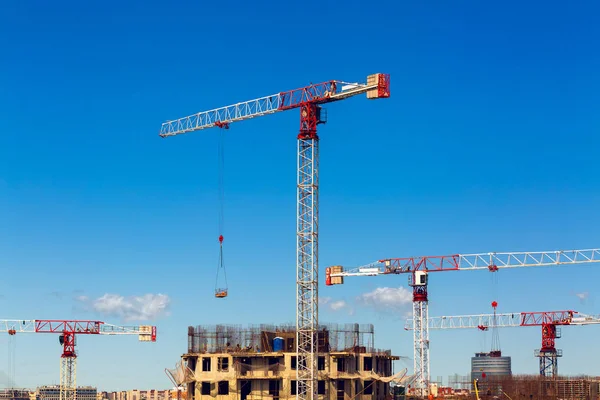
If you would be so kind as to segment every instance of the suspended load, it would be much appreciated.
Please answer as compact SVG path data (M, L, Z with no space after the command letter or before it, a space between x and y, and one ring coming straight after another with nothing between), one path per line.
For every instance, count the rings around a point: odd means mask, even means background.
M228 293L227 285L227 281L225 269L223 261L223 235L220 235L219 238L220 247L219 264L217 270L217 275L215 289L215 298L222 298L227 297ZM219 280L220 275L222 275L222 281Z
M219 139L218 156L218 176L219 198L219 259L217 271L215 290L215 298L225 298L228 294L227 280L223 257L223 244L224 206L224 137L222 129Z

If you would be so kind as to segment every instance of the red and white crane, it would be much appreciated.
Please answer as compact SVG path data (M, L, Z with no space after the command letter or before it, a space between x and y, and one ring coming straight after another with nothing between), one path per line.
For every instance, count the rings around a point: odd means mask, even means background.
M499 269L512 268L550 266L566 264L579 264L600 262L600 249L550 251L540 252L517 252L462 254L456 254L444 256L432 256L382 259L376 262L356 268L346 270L341 266L334 266L326 268L326 285L343 284L343 277L409 274L409 284L413 289L413 326L414 366L415 382L418 395L424 396L428 394L430 378L429 353L428 298L427 284L428 272L489 270L496 273Z
M78 320L0 320L0 332L5 332L12 336L18 333L48 333L59 334L59 343L64 347L61 356L60 383L60 400L76 400L76 365L77 353L75 349L76 343L76 335L138 335L139 341L148 342L156 342L156 327L146 325L127 327L108 324L100 321Z
M542 326L542 334L541 348L536 350L534 355L539 358L540 375L555 378L558 374L558 357L562 357L562 351L555 348L555 340L560 337L560 330L557 326L600 324L600 317L580 313L570 310L564 311L528 312L488 314L453 316L430 317L427 321L428 329L477 329L485 331L491 326L500 327L517 327ZM414 325L412 319L407 319L404 330L412 330Z
M368 99L388 98L390 94L390 77L386 74L377 73L367 76L367 83L351 83L333 80L271 95L199 113L163 123L159 134L162 138L214 127L229 128L230 123L254 118L296 108L300 110L300 127L298 135L297 166L297 255L296 272L297 299L296 322L297 338L296 342L297 360L297 398L311 400L317 397L317 367L316 362L318 319L318 234L319 154L319 139L316 126L326 122L325 113L321 111L323 104L339 101L356 95L365 94ZM222 293L217 293L218 297L224 297Z

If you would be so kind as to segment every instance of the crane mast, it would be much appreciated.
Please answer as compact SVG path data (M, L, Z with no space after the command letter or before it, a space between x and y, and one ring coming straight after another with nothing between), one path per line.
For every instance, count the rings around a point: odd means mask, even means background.
M389 83L389 74L369 74L366 83L351 83L333 80L226 106L165 122L161 126L159 136L166 137L214 127L228 128L231 123L296 108L300 108L300 128L297 137L297 150L296 275L296 318L297 398L304 400L312 400L317 398L317 389L318 317L318 267L319 189L319 139L316 126L326 122L321 105L327 103L338 101L357 95L366 93L368 99L386 98L390 96Z
M60 378L60 400L76 400L77 396L76 381L76 365L77 353L75 349L76 343L76 335L138 335L139 341L148 342L156 342L156 327L143 325L128 327L106 324L101 321L73 320L7 320L0 320L0 332L5 332L12 336L18 333L48 333L59 334L59 343L64 347L61 355Z
M538 252L514 252L462 254L456 254L441 256L429 256L382 259L360 267L345 270L343 266L334 266L326 268L326 286L343 284L344 277L357 276L368 276L409 274L409 285L413 290L413 343L415 384L418 396L425 396L429 393L430 372L429 351L428 272L487 270L491 272L496 272L500 269L580 264L600 262L600 249L586 249L581 250L546 251Z

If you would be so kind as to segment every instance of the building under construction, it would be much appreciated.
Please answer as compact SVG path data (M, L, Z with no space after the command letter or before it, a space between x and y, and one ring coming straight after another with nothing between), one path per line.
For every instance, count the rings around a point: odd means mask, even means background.
M550 400L596 400L600 399L600 378L587 376L569 377L564 376L548 377L536 375L501 376L488 377L478 381L479 395L481 399L490 398L494 396L509 398L514 400L521 399Z
M188 400L204 400L210 398L245 400L271 400L296 398L296 331L294 325L265 325L245 327L226 325L188 327L188 352L182 356L180 382L187 384ZM328 324L319 326L317 340L318 346L317 377L318 398L322 400L383 399L390 394L390 382L400 380L406 371L394 375L392 361L400 358L392 355L390 350L379 350L374 348L374 325L347 324L343 325Z

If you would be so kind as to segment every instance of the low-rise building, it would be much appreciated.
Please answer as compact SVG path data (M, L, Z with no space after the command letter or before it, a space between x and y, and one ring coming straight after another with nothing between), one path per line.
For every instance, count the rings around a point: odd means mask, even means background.
M176 394L174 398L172 393L177 391L167 390L162 390L152 389L144 390L134 389L132 390L124 391L102 392L102 399L111 400L164 400L177 399ZM183 400L183 397L180 398Z
M37 388L35 393L36 397L36 400L60 400L60 385L48 385L46 386L41 386ZM98 393L96 387L86 386L80 386L76 388L76 396L77 400L98 400Z
M27 389L20 389L9 388L0 390L0 400L30 400L31 392Z

